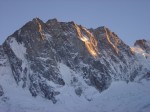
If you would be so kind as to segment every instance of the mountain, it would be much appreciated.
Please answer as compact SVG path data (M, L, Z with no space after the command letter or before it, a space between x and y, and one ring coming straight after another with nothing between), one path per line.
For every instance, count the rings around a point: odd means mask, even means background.
M140 67L142 67L141 71L142 69L142 74L140 75L141 79L146 78L146 79L150 79L150 42L147 40L141 39L143 40L138 40L135 42L134 47L131 47L133 53L134 53L137 60L139 64L139 65L143 65Z
M135 47L131 48L122 41L116 34L105 27L99 27L95 29L88 29L84 27L73 22L60 22L55 19L50 19L45 23L38 18L34 18L33 20L28 22L21 28L8 37L4 43L0 47L0 95L2 102L8 102L12 99L16 100L17 98L16 93L20 95L19 98L24 97L21 95L26 95L32 99L31 96L37 98L43 98L47 99L51 101L56 105L60 102L66 101L67 98L71 98L81 100L81 102L85 100L89 102L93 100L93 95L101 94L105 90L109 89L112 84L117 81L134 82L145 80L149 80L150 73L149 58L149 54L150 44L145 40L141 42L136 40ZM139 49L142 49L146 56L138 52ZM65 96L67 95L72 95L69 97ZM12 93L14 93L12 97Z
M150 54L150 41L148 41L144 39L142 40L137 40L134 45L140 48L146 52L146 53Z

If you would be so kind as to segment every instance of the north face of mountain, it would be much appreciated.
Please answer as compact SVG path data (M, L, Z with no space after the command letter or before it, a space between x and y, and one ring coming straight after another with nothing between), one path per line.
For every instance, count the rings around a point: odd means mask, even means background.
M142 66L141 64L136 63L137 60L135 55L132 51L129 46L124 43L116 34L105 27L101 27L94 29L88 29L84 27L73 22L59 22L55 19L49 20L45 23L38 18L34 18L33 20L27 23L20 29L10 36L6 40L1 47L0 55L0 59L3 60L6 58L8 64L7 66L11 71L16 83L24 88L27 88L34 97L41 96L53 101L53 103L57 103L57 98L60 94L64 93L63 88L67 88L72 87L74 92L79 96L83 95L87 100L91 100L85 96L87 91L91 88L95 89L97 92L101 92L109 87L112 81L117 80L130 81L134 81L135 78L141 74ZM3 53L7 56L2 56Z

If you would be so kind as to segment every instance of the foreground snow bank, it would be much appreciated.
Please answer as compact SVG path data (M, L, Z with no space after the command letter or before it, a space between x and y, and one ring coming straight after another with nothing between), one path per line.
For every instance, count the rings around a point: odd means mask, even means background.
M95 98L97 100L94 100L93 105L95 104L95 107L97 107L99 111L104 112L113 112L111 111L118 112L149 112L150 110L150 82L144 81L141 83L128 83L128 84L124 82L116 82L112 83L111 87L107 90L103 92L100 96L101 97ZM94 108L93 109L94 111Z
M80 97L74 94L74 91L69 91L68 96L65 96L60 94L57 98L58 98L58 102L55 104L48 100L38 97L37 98L31 97L30 93L29 93L25 90L21 88L15 87L12 90L12 92L2 97L0 97L0 112L149 112L150 110L150 82L146 81L143 80L141 83L137 83L133 82L128 84L124 82L118 81L120 82L113 82L111 86L108 89L101 93L95 93L90 101L87 101L84 96L81 95ZM9 85L12 86L14 85ZM9 98L4 98L7 97Z

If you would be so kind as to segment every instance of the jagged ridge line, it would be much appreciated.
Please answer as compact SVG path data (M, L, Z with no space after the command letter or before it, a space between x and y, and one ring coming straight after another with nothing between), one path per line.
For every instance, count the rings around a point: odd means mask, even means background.
M118 55L119 50L110 40L109 35L108 37L108 33L105 27L104 29L106 33L106 37L108 41L112 46L115 50Z

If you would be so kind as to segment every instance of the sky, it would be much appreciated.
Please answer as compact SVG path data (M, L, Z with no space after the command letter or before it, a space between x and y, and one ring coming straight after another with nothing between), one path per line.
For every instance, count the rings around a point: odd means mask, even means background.
M86 27L87 28L96 28L101 26L105 26L109 28L110 30L114 32L127 44L131 46L132 46L137 39L146 39L150 40L150 0L0 0L0 44L2 44L6 38L14 32L19 29L26 23L36 17L38 17L45 22L50 19L57 18L57 20L61 22L61 21L66 22L73 21L76 23Z

